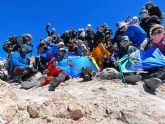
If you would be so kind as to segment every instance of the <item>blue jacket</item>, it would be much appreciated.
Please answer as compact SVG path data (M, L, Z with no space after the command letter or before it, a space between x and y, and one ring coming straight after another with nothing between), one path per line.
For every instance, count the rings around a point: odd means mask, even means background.
M28 61L28 59L27 54L24 54L20 52L16 51L11 55L10 59L9 64L10 62L11 70L12 70L16 67L20 66L26 69L29 68Z
M40 55L41 62L42 61L48 61L58 53L58 47L53 44L48 44L48 49L43 52L44 53Z
M143 39L147 38L147 33L140 27L135 25L131 25L129 26L128 27L128 28L126 32L123 32L122 36L128 36L130 41L131 41L133 45L137 47L141 45L141 43L145 40Z

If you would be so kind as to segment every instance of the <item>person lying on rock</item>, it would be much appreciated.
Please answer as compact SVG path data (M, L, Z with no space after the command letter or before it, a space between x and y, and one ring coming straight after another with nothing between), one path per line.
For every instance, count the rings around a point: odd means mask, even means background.
M13 79L9 81L12 83L13 82L20 82L26 80L34 74L37 73L37 70L36 70L31 67L30 68L28 64L29 62L28 56L27 54L31 52L31 47L30 47L27 45L23 45L22 44L21 49L18 49L20 50L14 52L11 56L10 61L9 59L10 66L10 70L9 68L10 72L8 73L10 73Z
M40 78L35 82L34 83L30 82L27 84L28 83L24 84L22 82L22 88L27 89L34 87L40 87L45 85L50 84L49 91L54 91L57 86L62 82L67 81L65 80L69 79L68 75L64 71L57 67L58 63L59 62L63 60L64 58L65 60L65 52L66 52L64 48L60 48L57 56L52 58L49 63L48 65L47 72L47 76L44 76Z

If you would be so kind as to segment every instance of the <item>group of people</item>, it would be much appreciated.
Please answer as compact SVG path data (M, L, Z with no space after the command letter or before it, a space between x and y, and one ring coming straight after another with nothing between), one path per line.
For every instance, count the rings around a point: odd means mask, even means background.
M6 68L8 72L7 80L8 79L12 82L18 82L20 83L29 79L33 75L40 71L41 73L46 75L42 81L38 81L34 84L29 84L31 85L27 87L38 86L42 86L50 83L50 90L54 90L60 83L70 78L65 71L64 71L57 66L60 61L67 59L70 54L74 55L85 56L90 56L90 54L99 43L103 44L106 49L111 53L111 57L103 56L102 67L97 71L100 71L107 67L111 67L115 68L119 71L119 60L125 55L129 55L137 50L141 50L143 51L152 48L158 48L164 56L165 54L165 30L163 25L163 15L159 7L154 5L152 2L147 2L140 12L139 17L135 16L130 20L126 19L125 21L119 22L115 25L119 28L115 33L114 37L112 39L112 31L106 23L98 27L96 33L92 28L92 24L87 24L86 29L82 28L78 29L78 31L72 28L68 31L66 31L61 35L56 33L56 28L49 29L51 25L49 22L46 27L47 38L41 39L37 47L38 52L32 64L27 54L32 52L33 48L32 42L32 36L29 34L25 34L21 36L17 36L11 35L8 40L4 42L3 48L8 54ZM91 69L87 67L82 69L82 78L89 77L92 79L93 74ZM23 82L22 84L27 85L27 82ZM137 77L132 76L133 79Z

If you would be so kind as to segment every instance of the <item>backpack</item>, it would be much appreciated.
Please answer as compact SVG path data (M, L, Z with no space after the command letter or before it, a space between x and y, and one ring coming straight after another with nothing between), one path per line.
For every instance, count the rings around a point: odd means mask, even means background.
M3 50L8 53L10 52L11 44L10 46L10 41L5 41L3 44Z

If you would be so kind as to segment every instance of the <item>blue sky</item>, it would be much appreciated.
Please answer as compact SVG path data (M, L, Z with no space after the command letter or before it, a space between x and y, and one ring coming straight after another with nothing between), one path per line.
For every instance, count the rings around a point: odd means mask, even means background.
M81 28L85 28L87 23L91 23L94 29L98 26L105 22L108 23L109 27L114 31L116 30L116 25L115 27L116 22L121 21L127 16L133 17L133 16L138 14L140 10L147 1L145 0L2 0L0 6L0 13L1 17L0 26L0 45L2 46L3 41L7 40L9 35L13 34L16 35L21 35L25 33L30 33L33 37L33 43L35 47L39 43L39 39L44 38L48 35L45 31L45 27L48 22L51 22L56 29L57 33L61 33L66 30L68 30L72 27L76 29ZM159 5L162 11L165 12L165 0L152 0L154 4ZM4 57L7 55L3 51L1 46L0 51L0 57ZM36 54L36 48L34 48L33 56Z

